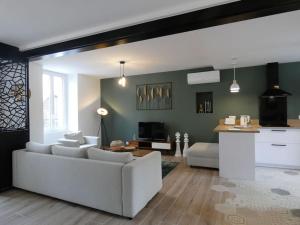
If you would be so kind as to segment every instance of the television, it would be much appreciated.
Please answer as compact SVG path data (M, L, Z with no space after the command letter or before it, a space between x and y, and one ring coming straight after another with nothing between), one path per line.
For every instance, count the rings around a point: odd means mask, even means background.
M164 141L165 139L165 132L164 123L156 122L140 122L138 123L139 139L145 140L158 141Z

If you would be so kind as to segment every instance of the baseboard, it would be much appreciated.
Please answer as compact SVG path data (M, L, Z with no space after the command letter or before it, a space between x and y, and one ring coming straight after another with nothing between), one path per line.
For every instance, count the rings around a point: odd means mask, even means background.
M295 169L300 170L300 166L294 166L282 165L272 164L256 163L256 166L259 167L275 168L288 169Z
M14 187L10 186L8 187L0 188L0 192L4 192L12 189Z

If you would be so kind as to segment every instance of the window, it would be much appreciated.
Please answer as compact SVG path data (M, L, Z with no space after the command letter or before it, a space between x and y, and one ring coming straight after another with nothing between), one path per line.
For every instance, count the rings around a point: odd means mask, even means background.
M67 102L66 91L66 79L64 75L52 72L45 71L43 75L43 100L44 122L44 128L47 130L62 130L66 129Z

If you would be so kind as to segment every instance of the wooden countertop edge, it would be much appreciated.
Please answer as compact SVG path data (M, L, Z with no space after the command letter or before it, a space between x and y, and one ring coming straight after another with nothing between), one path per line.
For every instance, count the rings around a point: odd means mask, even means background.
M222 129L216 128L215 127L214 132L219 133L223 132L230 133L259 133L261 132L257 129L249 130L244 129L236 130L229 130L229 128L226 129Z
M225 126L223 118L222 120L221 118L220 123L214 130L214 132L218 133L222 132L245 133L260 133L260 130L258 129L271 129L282 128L280 127L263 127L258 124L259 123L258 120L255 119L254 118L252 126L254 127L248 128L243 128L235 130L232 130L230 129L235 127L232 125L226 125ZM291 126L289 127L283 127L286 129L300 129L300 120L294 119L290 119L289 118L288 123Z

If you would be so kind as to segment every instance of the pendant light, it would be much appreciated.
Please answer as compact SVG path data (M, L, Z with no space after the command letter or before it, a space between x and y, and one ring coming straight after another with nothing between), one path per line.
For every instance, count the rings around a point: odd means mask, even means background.
M236 80L236 58L233 58L233 66L234 78L233 82L230 87L230 92L233 93L238 93L240 91L240 87Z
M126 81L124 69L125 63L125 61L120 61L120 78L118 82L119 85L123 87L127 86L126 85Z

